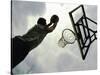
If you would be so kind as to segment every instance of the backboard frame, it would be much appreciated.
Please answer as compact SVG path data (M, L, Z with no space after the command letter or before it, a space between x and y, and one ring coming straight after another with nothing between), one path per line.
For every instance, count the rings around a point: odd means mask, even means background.
M94 41L98 38L96 37L97 29L96 31L91 29L90 27L89 29L88 21L86 20L88 20L96 25L97 25L97 23L91 19L87 17L85 13L84 6L82 5L80 5L74 9L70 12L69 13L70 18L74 31L76 35L77 41L80 49L81 55L83 60L85 60L86 57L89 50L89 48L93 41ZM81 8L82 8L82 12L83 14L81 18L75 23L72 13L76 11L77 9ZM82 33L80 27L81 26L82 26L84 35L85 37L85 39L83 39ZM90 35L90 33L91 32L94 34ZM87 40L89 43L86 45ZM86 49L85 54L83 51ZM87 29L87 33L86 35L86 31ZM95 37L94 38L94 39L91 38ZM84 21L83 22L83 20L84 20ZM84 22L85 22L85 23L84 24ZM85 26L85 24L86 24L86 25ZM88 35L87 36L87 34L88 34Z

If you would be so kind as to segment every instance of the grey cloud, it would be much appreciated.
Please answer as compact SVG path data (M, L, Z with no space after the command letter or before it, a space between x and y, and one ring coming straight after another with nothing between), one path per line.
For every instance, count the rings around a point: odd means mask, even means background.
M97 22L97 6L95 5L84 5L85 10L86 14L86 16Z
M41 2L35 2L21 1L13 1L12 4L13 7L14 5L13 9L15 12L16 13L21 13L18 15L22 14L20 15L25 14L35 14L33 15L43 14L45 10L45 3Z

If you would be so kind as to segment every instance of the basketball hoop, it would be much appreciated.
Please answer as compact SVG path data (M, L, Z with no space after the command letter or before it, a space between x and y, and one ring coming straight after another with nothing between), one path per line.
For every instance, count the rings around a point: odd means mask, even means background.
M58 46L63 48L68 44L73 44L74 43L76 39L76 35L75 34L72 30L68 29L64 29L62 32L62 36L58 42Z

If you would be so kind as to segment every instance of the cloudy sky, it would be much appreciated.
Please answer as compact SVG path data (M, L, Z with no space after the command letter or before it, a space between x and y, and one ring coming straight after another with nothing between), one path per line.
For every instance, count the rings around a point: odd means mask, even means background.
M46 18L48 24L50 19L50 18L53 14L57 14L59 17L59 22L56 28L53 32L48 34L40 45L36 48L31 51L27 56L24 61L23 61L13 69L13 72L16 73L36 73L53 72L71 71L79 70L83 70L96 69L97 61L97 41L93 42L93 43L90 47L89 51L85 60L83 61L81 57L80 51L78 46L77 41L73 44L72 45L68 45L64 48L60 48L58 45L58 41L61 37L62 30L66 28L69 28L73 30L71 22L69 16L68 12L72 10L76 7L80 5L81 4L71 4L65 3L67 4L61 3L46 3L42 2L38 3L38 2L13 1L12 4L12 37L19 35L22 35L26 33L29 29L35 25L39 17L42 17ZM86 13L87 16L95 21L97 21L97 6L88 5L84 5ZM91 28L96 29L96 26L89 24L93 26L90 26ZM77 13L80 14L80 13L81 12Z

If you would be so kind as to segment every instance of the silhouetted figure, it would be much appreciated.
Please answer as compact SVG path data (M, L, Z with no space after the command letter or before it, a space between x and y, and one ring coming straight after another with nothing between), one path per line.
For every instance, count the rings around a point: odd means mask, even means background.
M11 70L13 68L23 60L31 50L38 46L43 40L46 36L46 35L54 30L59 20L59 17L57 15L53 15L50 20L50 22L47 26L46 21L44 18L39 18L37 22L37 25L36 25L28 31L25 35L21 36L17 36L12 39L12 44L11 42L12 47L11 54Z

